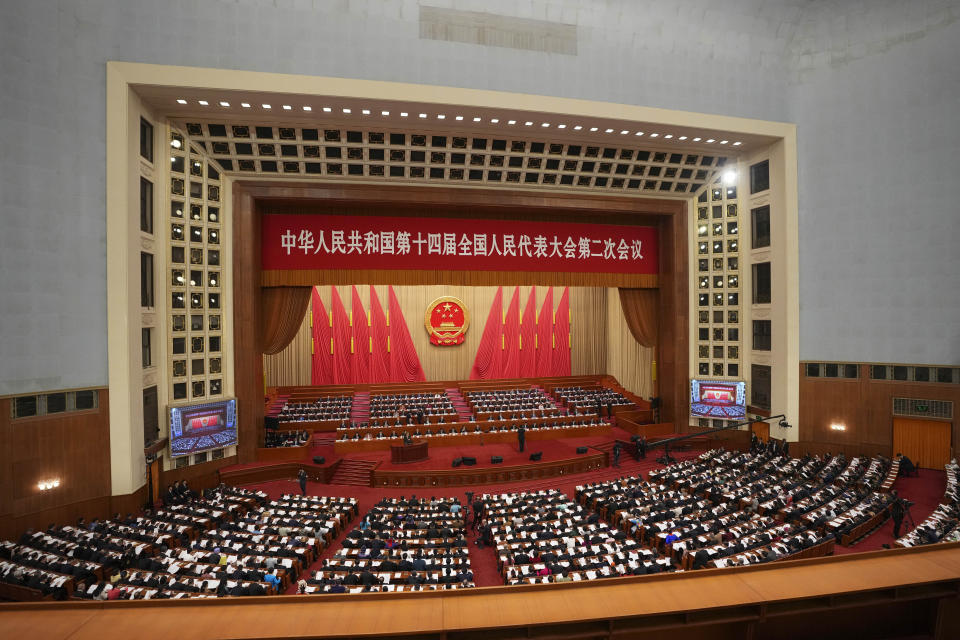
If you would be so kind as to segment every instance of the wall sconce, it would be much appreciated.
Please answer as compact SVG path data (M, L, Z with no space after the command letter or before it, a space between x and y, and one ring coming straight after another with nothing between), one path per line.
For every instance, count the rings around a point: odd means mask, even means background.
M840 431L845 431L847 427L843 424L838 423L834 423L830 425L831 430Z
M42 481L38 483L38 487L41 491L45 491L50 490L56 488L60 486L60 479L53 479L55 480Z

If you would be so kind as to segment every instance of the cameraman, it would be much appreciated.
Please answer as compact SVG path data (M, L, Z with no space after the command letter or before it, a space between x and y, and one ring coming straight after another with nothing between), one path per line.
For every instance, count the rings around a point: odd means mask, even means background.
M900 535L900 528L906 512L908 505L905 500L901 499L895 490L891 492L894 499L890 507L891 515L894 522L894 526L893 533L894 539L899 539Z

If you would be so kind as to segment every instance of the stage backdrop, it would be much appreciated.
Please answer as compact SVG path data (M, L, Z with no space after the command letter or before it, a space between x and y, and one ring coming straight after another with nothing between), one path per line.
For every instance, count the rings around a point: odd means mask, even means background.
M465 287L439 285L435 286L394 286L427 380L465 380L469 378L483 330L497 287ZM571 332L571 371L573 375L608 374L615 376L628 390L646 398L652 396L651 365L653 350L636 343L623 316L617 289L571 287L569 291ZM295 339L279 354L263 356L267 386L296 385L311 385L311 330L308 310ZM464 342L456 346L432 345L423 324L424 311L432 301L441 296L454 296L464 302L471 316L471 323ZM349 311L352 294L350 286L337 286L337 291ZM317 287L326 310L331 309L331 287ZM369 285L357 285L357 289L365 309L369 309ZM375 285L375 289L382 304L388 299L388 286ZM537 309L543 304L548 287L536 287ZM563 287L553 287L554 310L558 306ZM520 299L525 303L532 287L520 287Z

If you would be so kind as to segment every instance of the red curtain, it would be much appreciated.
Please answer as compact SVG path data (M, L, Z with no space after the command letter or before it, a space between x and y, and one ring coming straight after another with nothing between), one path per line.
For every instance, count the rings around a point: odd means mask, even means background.
M536 334L536 310L535 287L532 287L525 305L520 327L520 356L519 377L536 377L536 350L535 346Z
M633 336L638 343L645 347L656 347L658 332L657 303L658 289L619 288L619 294L622 311Z
M425 376L418 356L392 285L389 289L390 345L391 380L395 382L404 382L425 381Z
M537 323L536 375L536 377L546 377L552 375L553 331L553 288L549 286L544 300Z
M261 291L261 332L260 337L261 351L265 354L275 354L281 352L296 336L302 323L311 299L311 287L263 287Z
M515 288L504 318L503 327L503 337L501 342L503 353L503 361L501 377L508 378L515 378L519 377L520 364L519 359L520 312L519 307L519 286Z
M571 376L570 335L569 306L569 288L565 287L558 307L554 330L555 342L555 348L553 352L553 376Z
M335 287L331 287L332 295L333 339L333 384L352 384L352 365L351 340L352 334L349 319L340 297Z
M371 349L369 320L364 308L355 284L352 288L352 300L351 304L352 316L352 331L354 356L352 360L353 374L352 379L354 383L364 383L370 381L370 353Z
M332 383L332 371L331 334L328 315L317 288L313 286L312 297L312 307L311 311L313 348L311 378L311 385L326 385Z
M390 359L387 346L389 330L384 312L374 287L370 285L370 315L371 319L370 334L372 346L370 357L370 383L384 383L390 381Z
M501 376L501 361L502 349L501 340L502 304L503 290L499 286L490 309L470 375L470 379L493 379Z

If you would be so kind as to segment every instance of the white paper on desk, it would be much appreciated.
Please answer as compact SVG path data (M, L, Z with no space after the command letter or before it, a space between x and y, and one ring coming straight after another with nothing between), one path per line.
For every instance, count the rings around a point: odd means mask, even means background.
M281 564L285 567L287 568L291 568L294 560L287 558L281 560Z
M232 556L228 556L228 563L232 565L236 563L238 559L238 555L230 555Z
M167 570L167 573L174 574L176 574L179 570L180 569L179 565L175 564L170 564Z
M597 575L597 574L594 570L590 570L585 572L586 577L591 580L596 579Z

